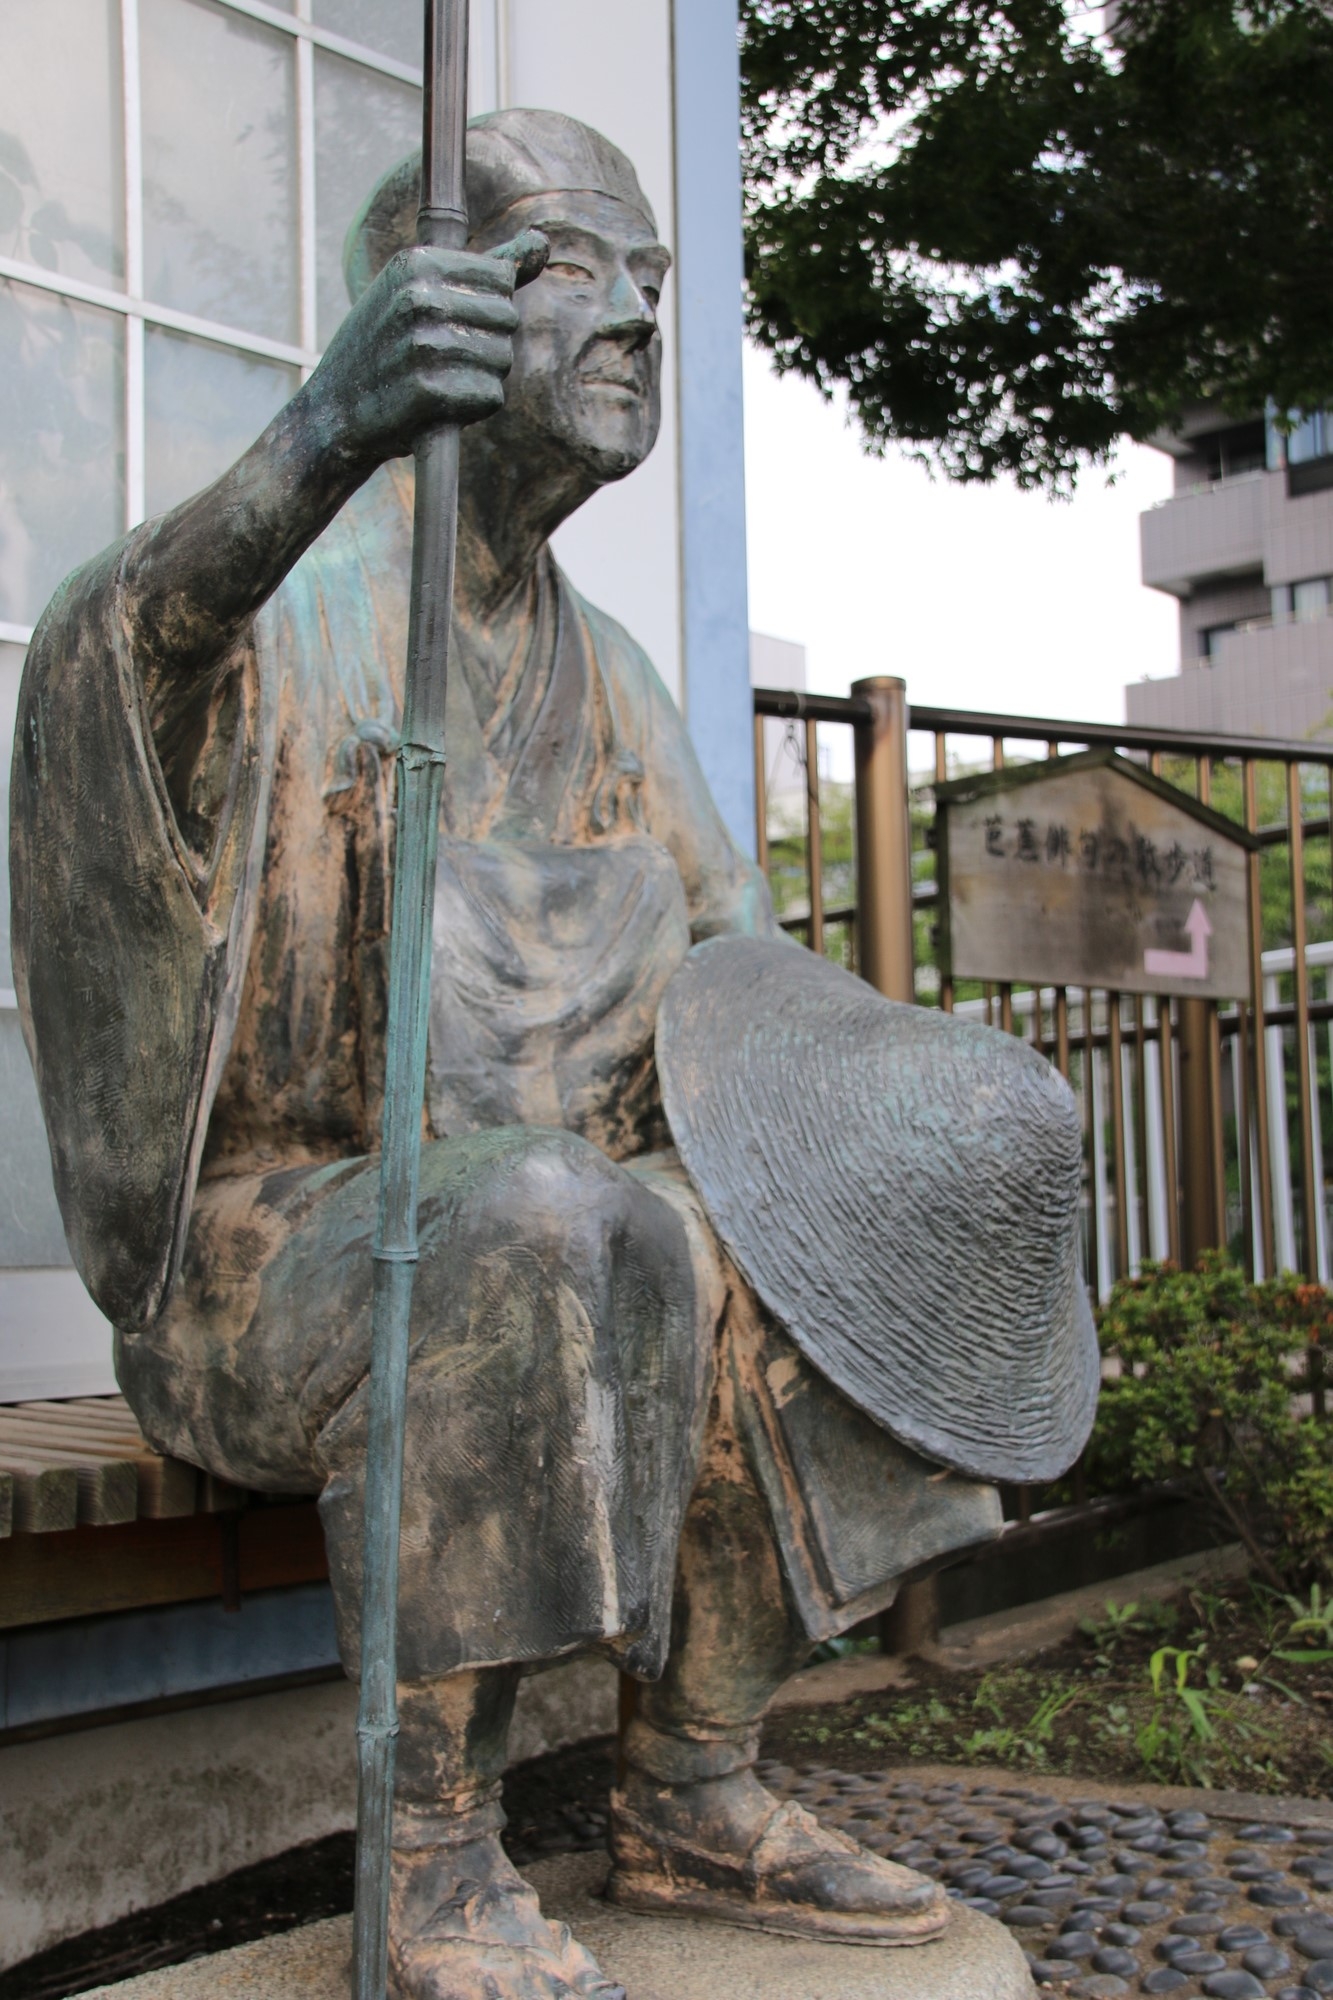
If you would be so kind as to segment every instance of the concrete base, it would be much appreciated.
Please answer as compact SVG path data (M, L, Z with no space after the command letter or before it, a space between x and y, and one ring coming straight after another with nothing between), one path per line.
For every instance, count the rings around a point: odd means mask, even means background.
M0 1971L62 1941L303 1843L351 1827L355 1821L355 1689L341 1681L240 1699L11 1745L0 1750ZM617 1675L607 1662L585 1656L523 1681L510 1742L515 1763L615 1729Z
M549 1917L565 1922L636 2000L803 2000L1036 2000L1023 1952L1002 1924L955 1905L943 1940L906 1950L811 1944L706 1922L630 1915L605 1904L598 1895L608 1866L605 1856L583 1854L539 1862L528 1871ZM350 1993L351 1919L339 1918L99 1990L105 2000L339 2000Z

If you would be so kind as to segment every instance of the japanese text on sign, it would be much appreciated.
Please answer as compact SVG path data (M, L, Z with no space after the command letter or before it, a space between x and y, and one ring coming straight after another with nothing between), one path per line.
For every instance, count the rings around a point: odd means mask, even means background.
M1063 822L1041 822L1032 817L1007 818L996 812L984 821L984 851L989 860L1072 869L1144 888L1179 886L1210 891L1216 887L1212 844L1186 848L1178 840L1165 847L1142 835L1123 836L1100 826L1072 828Z

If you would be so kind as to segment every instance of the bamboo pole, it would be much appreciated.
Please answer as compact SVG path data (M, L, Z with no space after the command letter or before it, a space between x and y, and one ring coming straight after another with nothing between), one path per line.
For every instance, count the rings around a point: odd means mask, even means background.
M383 2000L387 1985L388 1921L396 1735L396 1615L410 1309L416 1264L422 1109L425 1083L432 921L443 778L445 704L457 520L459 431L448 425L418 440L408 647L398 776L382 1153L374 1259L370 1396L366 1460L360 1696L358 1714L358 1827L354 1931L354 1971L356 2000ZM424 0L424 109L419 243L458 249L466 243L465 160L468 25L467 0Z

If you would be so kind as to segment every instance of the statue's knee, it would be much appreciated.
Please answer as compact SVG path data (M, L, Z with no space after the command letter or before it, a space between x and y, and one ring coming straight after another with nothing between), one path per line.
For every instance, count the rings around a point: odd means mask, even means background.
M637 1186L626 1172L576 1135L553 1132L526 1133L521 1144L499 1162L479 1193L478 1214L488 1237L555 1254L564 1262L600 1261L619 1224L626 1220Z

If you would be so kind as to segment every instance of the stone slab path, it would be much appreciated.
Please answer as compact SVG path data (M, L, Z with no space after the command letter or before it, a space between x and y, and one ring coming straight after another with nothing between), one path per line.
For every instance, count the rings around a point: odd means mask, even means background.
M1312 2000L1333 1993L1333 1807L1192 1792L1119 1795L1072 1780L1041 1786L953 1772L878 1775L761 1765L764 1781L880 1853L940 1879L957 1902L1003 1921L1024 1946L1037 1985L1076 2000L1106 2000L1133 1993L1178 1995L1178 2000Z

